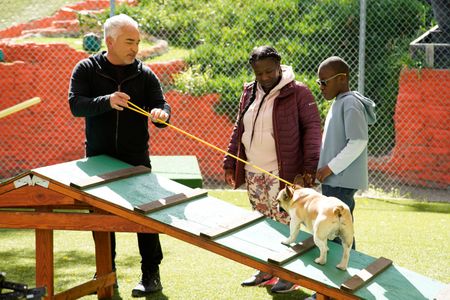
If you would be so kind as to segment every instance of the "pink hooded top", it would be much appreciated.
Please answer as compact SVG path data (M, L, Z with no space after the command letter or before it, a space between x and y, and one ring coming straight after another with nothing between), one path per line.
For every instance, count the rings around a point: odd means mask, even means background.
M319 158L321 139L321 133L320 116L313 96L308 88L303 84L294 81L294 74L291 67L282 66L282 77L278 85L272 89L266 97L264 92L258 83L254 101L248 108L243 117L241 117L243 111L247 106L253 91L254 83L246 84L241 99L238 117L233 130L229 146L228 152L242 159L267 171L279 170L279 175L282 179L292 182L296 175L306 173L315 174ZM262 172L227 155L224 160L224 169L234 169L235 175L236 189L245 182L245 169L254 172ZM259 109L259 107L264 96L264 101ZM280 182L280 189L285 185ZM259 112L256 119L258 108Z

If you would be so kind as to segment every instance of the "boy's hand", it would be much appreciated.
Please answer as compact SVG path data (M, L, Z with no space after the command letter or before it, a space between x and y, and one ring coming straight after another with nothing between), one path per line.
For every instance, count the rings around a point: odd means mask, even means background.
M326 178L332 174L333 174L332 170L330 169L328 165L326 166L321 168L317 170L316 177L320 182L323 182Z

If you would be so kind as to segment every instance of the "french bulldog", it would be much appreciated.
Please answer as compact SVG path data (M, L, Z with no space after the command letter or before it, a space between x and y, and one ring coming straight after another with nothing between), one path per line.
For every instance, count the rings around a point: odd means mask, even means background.
M306 188L302 187L301 179L296 178L293 186L287 186L278 193L277 200L280 205L291 216L290 227L290 234L287 240L281 243L289 245L296 241L302 223L313 235L314 244L320 249L320 256L314 260L317 263L323 265L326 263L328 250L327 243L327 239L332 240L336 237L340 237L342 242L343 252L341 261L336 267L342 270L346 270L348 263L353 240L354 232L352 216L349 207L342 201L337 198L325 196L311 188Z

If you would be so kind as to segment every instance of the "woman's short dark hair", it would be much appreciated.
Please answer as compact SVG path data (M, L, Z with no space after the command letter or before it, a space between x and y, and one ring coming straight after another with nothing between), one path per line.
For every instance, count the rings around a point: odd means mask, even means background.
M255 47L251 53L250 55L249 62L250 64L254 64L257 61L264 59L270 58L279 63L281 61L281 57L278 53L274 48L270 46L265 45L263 46Z

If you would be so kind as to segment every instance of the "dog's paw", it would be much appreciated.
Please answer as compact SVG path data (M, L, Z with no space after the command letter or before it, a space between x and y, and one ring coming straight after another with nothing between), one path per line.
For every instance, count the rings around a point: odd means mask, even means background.
M316 263L322 265L323 265L327 262L326 261L325 259L322 259L319 257L314 260L315 262Z
M281 242L283 245L290 246L294 241L290 239L287 239Z
M344 264L341 263L337 265L336 268L337 268L344 271L347 269L347 266Z

